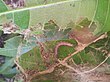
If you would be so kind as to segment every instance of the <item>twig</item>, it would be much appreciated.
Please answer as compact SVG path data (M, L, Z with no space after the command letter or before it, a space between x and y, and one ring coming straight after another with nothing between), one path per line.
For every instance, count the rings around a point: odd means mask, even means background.
M74 52L74 53L69 55L65 58L61 61L63 62L67 62L65 61L67 60L76 54L82 51L83 49L82 50L78 50Z
M63 61L58 60L61 65L62 63L62 65L67 67L67 68L71 69L78 74L81 72L77 70L70 66L65 62L61 62Z
M77 65L73 59L72 57L70 60L73 64L74 66L78 66Z
M28 76L25 72L24 70L18 63L19 59L18 61L18 56L15 61L14 59L14 62L22 73L24 74L25 78L29 77Z

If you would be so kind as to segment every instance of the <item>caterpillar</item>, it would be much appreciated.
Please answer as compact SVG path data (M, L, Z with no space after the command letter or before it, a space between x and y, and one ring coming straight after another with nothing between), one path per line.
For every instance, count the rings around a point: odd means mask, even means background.
M56 57L58 54L58 48L61 46L67 46L72 47L73 45L73 44L66 42L62 42L58 43L55 47L55 51L54 49L55 55Z

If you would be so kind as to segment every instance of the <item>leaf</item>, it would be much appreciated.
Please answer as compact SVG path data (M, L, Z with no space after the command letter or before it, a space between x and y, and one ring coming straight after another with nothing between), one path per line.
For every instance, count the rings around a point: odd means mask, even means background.
M8 68L13 66L14 64L14 58L8 58L5 63L1 66L0 67L0 74L4 73Z
M2 74L6 77L13 77L15 74L20 73L16 68L13 68L11 67L9 68L4 71L3 72Z
M63 1L67 1L65 0L26 0L26 6L30 7L31 6L42 5L45 4L43 5L47 4L50 4Z
M64 28L71 20L74 21L78 20L80 17L85 16L86 16L91 19L94 13L93 13L95 6L96 8L95 4L96 5L94 0L92 0L88 2L87 0L83 1L79 0L79 1L68 0L70 1L66 0L68 1L63 1L55 3L49 4L38 6L21 9L9 11L1 13L0 12L0 16L1 16L5 14L6 14L6 15L11 13L14 14L12 13L17 13L17 12L19 13L23 11L25 12L25 11L29 10L30 14L31 15L27 15L30 17L29 22L29 26L27 27L36 26L36 24L41 23L43 24L50 20L55 20L59 27L60 26L62 28ZM24 21L26 20L24 15L23 19L25 19ZM87 8L85 4L87 4L88 7ZM79 11L79 7L81 8L80 10L79 12L78 9ZM15 21L14 18L13 19L12 17L13 21ZM87 10L89 11L84 11ZM81 7L80 6L83 6ZM79 13L81 14L78 14Z
M101 33L106 32L110 31L110 27L109 29L110 23L109 24L110 19L110 15L109 17L110 9L110 0L97 0L97 7L95 11L94 20L97 21L98 25L98 27L96 31L97 34L98 32L100 33L103 32Z
M28 70L35 70L39 71L47 69L46 68L46 66L44 64L43 60L39 51L40 51L38 46L36 50L35 49L36 44L35 42L39 40L40 42L53 41L53 42L48 43L46 48L49 49L49 48L53 50L56 44L54 46L54 42L56 43L57 41L55 40L59 40L64 41L61 39L64 39L66 37L67 40L68 32L72 29L70 28L74 28L74 24L76 24L78 20L84 19L86 18L91 21L85 21L81 23L78 23L78 26L86 26L92 28L93 28L92 23L95 23L96 26L95 31L92 32L95 34L103 34L101 33L110 31L110 27L109 29L110 23L110 15L109 17L110 11L110 0L63 0L65 1L61 0L44 0L33 0L29 3L30 0L26 0L26 7L14 9L8 9L6 12L5 8L0 14L0 20L2 20L0 23L1 24L5 23L5 21L11 21L15 23L21 30L29 28L38 28L31 33L35 33L38 34L41 32L42 36L44 33L44 37L46 35L47 38L43 37L38 37L37 35L38 40L31 44L32 43L27 43L23 42L21 37L15 37L10 39L6 41L5 47L0 49L0 53L4 55L5 56L11 57L15 57L17 55L21 56L20 64L24 69ZM89 46L88 48L72 57L77 64L86 63L90 63L95 64L99 63L104 60L105 56L102 52L95 50L95 47L100 47L100 44L96 43L98 44L93 44L91 49L91 46ZM58 51L58 58L61 59L65 57L69 54L73 52L75 50L72 48L67 48L67 46L61 46ZM47 25L47 28L45 25L49 20L53 20L55 23L55 25ZM73 22L72 25L69 26L70 27L68 31L68 25L70 23ZM41 24L41 26L37 26L37 24ZM6 7L6 5L2 3L5 7ZM105 41L102 41L101 46L102 44ZM6 69L7 67L7 63L5 67ZM51 46L51 47L49 46L50 44ZM22 45L20 44L23 43ZM66 31L66 35L65 33Z
M40 50L39 46L26 53L21 56L19 60L20 61L20 65L24 68L23 69L27 70L31 70L40 71L44 70L48 68L48 65L50 68L53 64L54 66L55 60L55 56L54 58L55 53L55 49L54 51L56 45L59 43L64 41L65 42L70 42L74 44L75 46L76 42L75 41L69 40L60 40L56 41L49 41L44 43L44 45L46 49L44 50L46 54L46 52L49 54L49 55L46 60L42 58L44 57L41 57L45 55L45 54L41 54L41 50ZM73 50L73 47L64 46L60 46L62 47L58 48L58 54L57 54L60 59L65 57L69 54L73 52L74 48ZM48 62L45 62L46 61Z
M61 29L60 31L58 26L54 23L52 22L45 23L45 25L44 25L44 30L42 30L41 32L39 30L40 30L39 28L37 29L36 28L32 28L33 31L32 32L33 34L35 34L37 39L36 39L38 42L43 42L44 43L48 41L65 40L65 39L68 39L68 32L71 30L71 28L67 28L67 29ZM38 31L39 31L39 32ZM39 32L40 32L40 33Z
M0 13L3 12L7 11L8 10L6 6L2 0L0 0Z
M21 29L25 29L28 28L29 24L29 19L30 17L28 9L27 11L17 12L14 13L14 23L20 27Z
M22 44L22 37L18 36L12 38L8 40L7 40L5 45L4 48L0 48L0 51L1 55L11 57L16 57L16 55L19 55L17 54L21 55L29 51L36 46L36 43L31 42L33 43L24 43L24 44L20 46L21 42ZM20 47L20 50L19 48ZM18 52L19 52L19 53L18 54Z
M109 17L110 9L110 4L109 6L110 0L79 0L74 1L72 0L62 0L58 1L58 0L53 1L49 0L46 0L46 4L44 0L34 0L30 2L30 0L26 0L26 7L30 7L29 8L25 8L25 6L23 9L13 10L5 12L0 13L0 18L4 15L12 14L16 13L20 13L28 11L31 14L27 14L26 19L24 15L19 14L19 17L23 19L21 20L27 22L25 24L24 26L24 23L25 22L20 22L19 20L19 22L15 19L14 18L10 18L14 21L17 21L17 22L14 23L16 24L22 28L28 28L26 27L36 26L36 24L40 23L44 23L43 24L50 20L55 20L55 21L58 25L59 26L62 28L64 28L68 23L72 21L74 22L78 21L81 17L86 17L91 20L96 22L98 26L99 27L95 30L94 34L102 33L110 30L109 28L110 24L109 26L110 16ZM21 27L21 26L23 23L23 26ZM4 11L6 11L5 8ZM16 16L14 17L16 18ZM8 20L10 20L9 18ZM18 19L20 20L22 19ZM38 6L39 5L41 6ZM35 7L32 7L33 6ZM28 18L29 17L31 18Z
M46 39L46 41L51 41L56 40L67 39L68 38L68 34L69 30L65 29L63 30L62 28L59 32L59 28L55 23L49 22L50 23L45 23L44 28L43 34L46 36L42 39ZM41 39L43 38L41 37L40 37ZM68 32L65 32L66 31Z
M21 27L22 28L27 28L32 26L36 26L36 24L41 23L43 24L50 20L55 20L55 21L58 25L59 26L62 28L64 28L68 23L72 21L75 22L82 17L86 17L91 20L96 22L98 26L98 27L95 31L94 33L96 34L99 33L103 32L102 33L110 30L109 27L110 26L109 23L110 19L109 15L110 9L110 5L109 7L110 0L82 0L84 1L80 0L75 1L71 0L68 0L70 1L66 0L65 1L63 0L59 1L57 0L53 1L49 0L46 0L46 4L44 1L45 0L40 0L38 1L34 0L29 3L29 0L26 1L26 6L28 7L30 8L25 8L25 7L22 9L8 11L6 12L0 13L0 19L1 17L1 16L11 14L17 13L19 13L18 15L17 18L19 17L20 19L17 19L16 19L16 15L16 14L13 16L15 17L15 18L11 18L11 19L16 22L14 23ZM28 11L29 13L22 15L24 14L20 14L21 13L23 12L27 12ZM30 7L28 6L33 6L35 7ZM22 19L21 21L21 17ZM41 6L38 6L39 5ZM24 26L21 26L22 25Z
M64 28L70 21L71 23L71 20L75 22L76 21L82 16L87 16L88 18L92 18L93 14L93 10L95 7L95 1L92 0L88 2L92 3L91 4L87 5L89 6L87 7L86 8L91 7L91 5L92 4L92 7L92 8L89 8L89 11L85 11L85 7L84 3L85 5L85 1L80 1L82 0L77 1L73 1L71 0L66 2L64 1L65 2L61 1L63 2L58 4L53 4L52 6L48 5L44 8L37 8L37 6L34 10L30 10L31 14L29 15L31 15L30 26L33 26L37 23L44 23L49 20L55 20L56 23L59 27ZM80 3L83 7L82 6L79 12L78 10L80 6ZM77 13L79 13L82 15L78 15L77 17ZM71 5L75 5L76 6L71 6ZM94 7L93 5L94 3Z
M3 74L3 76L11 78L12 77L17 73L19 73L19 70L16 69L16 67L13 67L15 63L14 62L15 59L13 59L15 58L5 57L5 63L0 66L0 74Z
M20 66L22 66L24 70L31 70L40 71L45 69L46 68L43 62L43 60L40 53L39 47L36 47L30 51L29 52L22 55L19 60L20 64Z

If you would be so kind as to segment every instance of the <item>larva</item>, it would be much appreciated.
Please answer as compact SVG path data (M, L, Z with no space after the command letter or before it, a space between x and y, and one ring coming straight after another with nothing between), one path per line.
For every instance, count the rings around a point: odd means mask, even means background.
M55 49L54 53L55 51L55 56L57 56L58 52L58 48L61 46L67 46L72 47L73 45L73 44L66 42L62 42L58 43L55 47Z

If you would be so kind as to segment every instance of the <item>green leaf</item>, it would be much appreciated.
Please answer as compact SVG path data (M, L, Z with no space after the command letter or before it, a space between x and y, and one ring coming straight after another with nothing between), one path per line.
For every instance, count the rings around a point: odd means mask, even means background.
M10 57L14 57L19 54L20 55L21 55L29 51L35 47L36 45L36 43L35 42L29 43L25 43L20 46L20 45L22 42L22 37L18 36L12 38L8 40L7 40L5 45L4 48L0 48L0 51L1 55ZM19 47L20 47L20 48L19 49Z
M26 0L26 5L27 7L39 5L44 5L42 4L46 5L44 4L50 4L63 1L67 1L65 0Z
M67 34L71 28L74 28L74 24L76 24L78 20L86 19L87 17L87 19L80 23L78 23L78 26L84 26L91 27L91 28L96 27L94 33L95 34L103 34L101 33L110 31L110 27L109 29L110 23L110 0L53 0L32 0L30 3L30 0L26 0L26 7L19 9L6 10L5 7L7 6L2 3L2 4L4 8L0 9L0 24L4 24L7 20L10 21L12 20L21 30L22 32L22 29L27 29L28 27L35 28L33 27L38 28L31 33L33 33L40 34L38 33L44 34L47 38L39 36L40 37L37 37L40 42L44 42L46 41L53 40L55 41L48 43L50 44L45 43L43 44L47 44L47 49L54 50L57 40L59 40L64 41L61 36L65 37L63 36ZM10 57L14 57L17 55L21 56L20 65L26 70L35 70L39 71L47 69L46 68L46 66L45 66L42 58L40 52L39 47L35 48L36 44L35 45L36 40L34 43L23 42L22 38L20 37L15 37L6 41L5 47L4 48L0 48L0 54ZM99 47L98 48L102 46L102 44L105 44L105 40L101 42L99 40L99 44L93 44L88 47L83 51L73 56L73 59L77 64L86 63L96 64L99 63L104 60L105 56L105 54L104 54L100 51L95 50L95 48ZM69 54L73 53L74 49L66 46L61 46L58 50L58 58L60 59L64 58ZM8 69L7 67L11 64L12 66L13 62L8 65L7 66L7 62L12 62L10 61L12 60L8 61L1 67L1 72L5 71L3 69L3 68ZM47 23L49 20L53 20L55 23L55 25L53 24L48 25ZM103 49L105 49L109 51L109 44L108 46L104 46ZM70 23L72 22L72 25L69 26L70 27L67 31L68 25ZM41 28L40 26L37 26L37 24L41 24ZM75 43L70 40L69 42ZM90 26L94 23L93 27L92 26ZM64 29L63 31L61 30ZM1 2L0 4L1 6ZM22 42L22 46L21 44Z
M34 70L39 71L40 69L40 71L45 69L46 68L43 62L43 60L40 53L39 47L36 47L30 51L29 52L22 55L19 60L20 64L20 66L22 66L24 70Z
M15 12L14 15L14 23L20 27L21 29L25 29L28 28L29 24L30 14L28 13L31 13L27 10L25 11L19 12Z
M71 21L75 22L82 18L86 17L93 22L97 22L96 23L98 27L99 28L96 28L94 34L101 33L108 31L110 31L109 27L110 25L109 20L110 22L110 15L109 17L110 9L110 0L74 0L62 0L58 1L58 0L53 1L49 0L43 1L45 0L34 0L29 3L30 0L27 0L26 3L27 8L24 7L23 9L13 10L5 12L0 13L0 16L11 14L15 13L12 19L15 23L16 24L21 28L25 28L37 26L35 25L39 23L45 24L47 21L51 20L55 20L55 21L60 28L65 28L69 22L70 23Z
M0 13L3 12L7 11L8 10L6 6L3 1L4 0L0 0Z
M71 20L74 22L78 20L81 17L85 17L85 16L89 18L89 19L93 19L92 18L94 14L93 10L94 11L96 7L96 1L92 0L88 1L88 0L81 1L83 0L74 1L72 0L68 0L66 1L62 1L55 3L43 5L32 7L21 9L9 11L1 13L0 12L0 16L4 15L7 14L5 15L12 13L12 14L14 13L21 13L22 11L26 12L24 11L29 10L30 14L29 16L29 13L26 17L26 19L25 18L24 20L25 16L22 21L26 21L27 20L28 21L27 17L30 17L29 22L29 26L27 27L36 26L36 24L41 23L43 24L50 20L55 20L58 26L62 27L60 28L65 28L68 23L72 21ZM19 17L22 18L22 16L24 15L20 14ZM15 21L14 18L13 16L13 21ZM21 20L21 19L17 19L20 20ZM15 23L16 25L16 22ZM21 27L21 24L20 25Z
M94 13L93 12L96 6L94 5L96 5L94 0L86 1L88 0L80 1L82 0L74 1L71 0L66 2L65 1L63 2L62 0L62 3L53 4L52 6L48 5L45 7L41 6L43 7L36 7L35 9L31 10L30 11L31 18L30 25L31 26L35 25L37 23L44 23L49 20L55 20L58 26L61 26L59 27L64 28L70 21L71 23L71 20L75 22L76 21L81 17L85 17L86 16L91 19L92 18ZM75 5L76 6L71 6L71 5ZM80 12L79 10L78 12L79 8L80 7L80 10ZM80 5L81 6L82 6L81 8Z
M20 73L16 68L13 68L11 67L9 68L2 72L4 73L2 73L5 77L9 77L10 78L14 76L15 74Z
M39 48L39 46L26 53L21 56L19 60L20 61L20 65L24 68L22 69L28 70L32 70L41 71L46 69L48 65L50 66L54 64L55 60L54 58L56 58L52 55L56 55L52 52L56 52L54 50L56 44L57 44L64 41L67 42L73 43L75 45L76 42L71 40L61 40L57 41L49 41L44 43L46 50L44 48L45 53L46 53L46 52L50 55L48 56L49 60L43 59L43 57L42 56L46 54L42 54L40 53L44 51L41 51ZM72 53L74 49L72 48L74 47L62 46L59 48L58 49L58 55L57 53L59 59L66 57L67 55ZM43 60L48 61L47 65L44 64L47 62L43 62L45 61Z
M109 29L110 23L109 24L110 19L110 15L109 17L110 11L110 0L97 0L97 7L95 11L95 13L94 20L97 21L98 25L98 27L96 31L97 34L98 32L100 33L103 32L101 33L106 32L110 31L110 27Z
M0 67L0 74L4 73L8 68L13 66L14 64L14 58L8 58L4 64Z
M4 24L8 22L9 22L9 21L6 16L7 15L2 15L4 16L0 17L0 25ZM1 28L3 26L0 26L0 30Z

